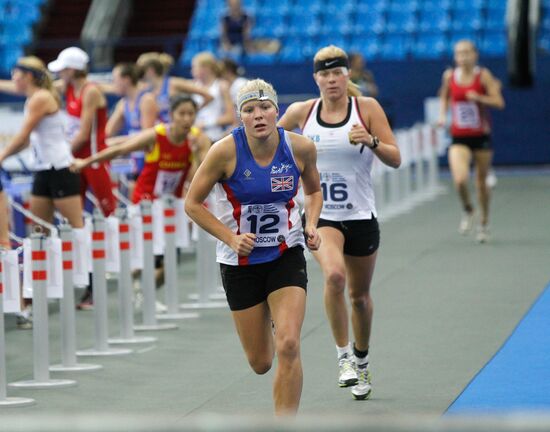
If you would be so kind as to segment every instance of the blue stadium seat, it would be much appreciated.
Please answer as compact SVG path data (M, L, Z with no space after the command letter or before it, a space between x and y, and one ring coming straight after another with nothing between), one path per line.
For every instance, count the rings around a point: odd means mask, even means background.
M256 16L255 20L255 24L252 28L252 38L279 38L284 35L287 28L285 23L284 16L280 14L266 14L263 10L261 15Z
M280 62L289 63L299 63L305 61L302 51L301 46L294 41L290 41L290 43L283 46L280 52L278 57Z
M481 38L481 41L479 47L480 53L485 56L497 57L501 57L506 55L507 47L507 39L505 31L485 31Z
M364 35L356 36L351 40L348 46L348 52L357 52L363 55L363 57L369 61L377 58L379 54L381 47L381 38L374 34L366 35L365 33Z
M402 1L404 0L392 0L387 9L389 12L393 12L398 11L396 12L404 11L413 12L417 11L420 7L419 2L414 0Z
M417 31L417 21L414 12L410 11L394 11L389 11L387 19L386 28L387 32L392 33L411 33Z
M362 1L358 2L356 12L365 12L371 10L375 10L379 12L383 12L387 10L391 4L391 0L371 0L367 1Z
M492 30L504 30L505 26L505 17L506 11L503 7L502 9L488 9L487 12L484 28Z
M244 63L250 65L267 65L274 64L277 59L277 54L259 53L251 53L242 58Z
M448 52L448 42L446 36L440 32L441 33L425 34L419 35L411 50L412 53L415 58L426 59L434 59L444 57Z
M440 10L449 11L451 7L451 0L424 0L420 3L419 7L420 11L433 11Z
M481 14L481 10L471 10L465 9L463 10L455 10L452 15L452 21L451 28L455 31L460 31L477 30L481 28L482 23Z
M323 13L320 15L322 23L322 33L327 34L350 34L353 30L351 17L347 13L331 14Z
M505 0L486 0L486 7L489 9L506 9L506 5L507 1ZM542 0L543 4L545 0Z
M295 3L294 7L292 8L291 13L298 13L306 16L310 14L316 15L321 11L322 7L320 0L302 0L298 3Z
M355 16L354 25L354 33L373 33L380 34L384 32L386 27L386 22L383 13L379 11L370 9L372 10L361 11L357 12Z
M418 28L421 32L432 32L439 31L443 32L449 29L451 21L449 15L447 11L442 9L437 10L424 10L420 12L420 17L419 21Z
M387 60L402 60L406 58L410 48L411 42L410 36L403 35L399 34L389 34L384 37L382 45L380 52L380 58Z
M451 2L451 6L454 10L471 11L480 10L484 5L484 0L455 0Z
M313 16L307 16L294 14L289 16L289 26L286 31L294 34L314 36L320 33L321 29L321 22L317 17Z

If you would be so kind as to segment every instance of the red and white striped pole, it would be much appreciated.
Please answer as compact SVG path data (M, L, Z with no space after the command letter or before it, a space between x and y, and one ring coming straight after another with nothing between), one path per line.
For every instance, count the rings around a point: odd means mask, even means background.
M101 211L95 208L93 216L92 249L92 270L94 313L94 331L95 339L94 348L86 350L78 351L76 355L87 356L108 356L129 354L133 350L120 348L113 348L109 347L108 338L108 311L107 290L105 264L105 258L106 254L105 247L105 219Z
M63 291L63 297L60 302L61 343L61 364L51 366L49 371L89 371L102 369L103 366L95 364L85 364L77 362L76 349L76 334L74 298L73 267L73 228L67 223L62 223L58 228L60 239L62 243Z
M33 233L31 236L31 244L33 307L33 356L34 376L34 380L21 381L10 383L9 386L17 388L26 388L39 389L65 387L75 386L77 381L64 379L50 379L49 366L49 337L48 314L47 281L47 256L46 237L40 233Z
M134 330L133 292L130 259L130 230L128 213L126 209L118 208L114 214L119 218L119 230L120 270L118 278L119 310L120 336L116 338L110 338L109 343L113 344L144 343L155 342L158 338L151 336L136 336Z
M33 405L35 401L29 398L11 397L7 396L6 365L5 354L6 350L5 341L4 314L3 299L4 291L2 271L4 252L0 250L0 407L7 407L11 406L13 407Z
M153 229L152 202L149 200L141 200L140 206L143 224L143 254L144 262L141 277L141 285L144 299L143 306L143 324L133 327L137 331L146 331L169 330L176 329L178 325L172 324L161 324L157 323L155 305L156 301L155 286L153 242Z
M156 315L160 319L181 319L198 318L199 314L195 312L185 313L180 312L179 295L178 291L177 270L176 226L175 215L176 211L175 206L175 196L167 195L163 197L164 213L164 225L165 241L164 266L165 284L164 282L165 298L167 309L166 313Z

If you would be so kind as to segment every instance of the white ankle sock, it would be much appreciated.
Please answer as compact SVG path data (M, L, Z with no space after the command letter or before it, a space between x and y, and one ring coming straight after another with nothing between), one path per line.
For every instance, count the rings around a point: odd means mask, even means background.
M340 358L345 354L347 354L350 358L352 354L351 346L350 348L349 342L346 346L342 347L336 346L337 354L338 358Z

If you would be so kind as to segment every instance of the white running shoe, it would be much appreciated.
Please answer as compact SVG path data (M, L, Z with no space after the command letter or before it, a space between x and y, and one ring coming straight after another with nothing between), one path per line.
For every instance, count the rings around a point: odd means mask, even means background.
M476 238L476 242L480 243L484 243L488 242L490 236L489 232L489 228L488 225L479 225L477 229Z
M465 235L469 234L473 227L474 217L474 212L464 212L461 219L458 230L460 234Z
M155 303L156 313L166 313L168 309L166 305L161 302L157 300L156 301Z
M356 385L352 387L351 392L353 396L356 400L364 400L369 398L372 392L371 375L367 364L363 367L357 365L357 371L358 381Z
M358 382L358 378L355 363L353 357L348 354L344 354L338 359L339 371L339 379L338 383L340 387L348 387L354 385Z
M498 180L495 171L492 169L490 169L486 177L486 186L492 189L495 188L498 182Z

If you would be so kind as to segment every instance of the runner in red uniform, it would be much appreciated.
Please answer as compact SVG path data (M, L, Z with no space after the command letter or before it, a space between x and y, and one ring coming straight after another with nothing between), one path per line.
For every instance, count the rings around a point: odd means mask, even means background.
M67 116L67 124L66 131L73 154L77 158L85 158L106 148L105 139L105 128L107 121L107 100L96 85L87 80L88 55L78 47L71 47L62 51L56 60L48 64L50 71L58 73L61 80L56 82L58 88L65 96ZM105 216L110 215L116 207L116 203L113 193L107 164L94 164L81 172L81 193L83 197L88 187L96 197Z
M490 192L486 182L487 175L490 168L493 154L491 143L491 126L488 112L489 108L503 109L505 104L502 94L499 80L494 77L488 69L477 66L478 54L477 49L471 41L463 40L456 43L454 50L456 68L446 70L443 75L440 93L441 105L439 125L444 127L450 100L452 116L451 130L452 142L449 152L449 163L454 183L459 195L464 211L459 227L459 232L463 234L469 233L473 223L474 211L468 188L470 165L473 159L476 170L476 186L478 199L481 211L476 240L482 244L489 239L488 225Z

